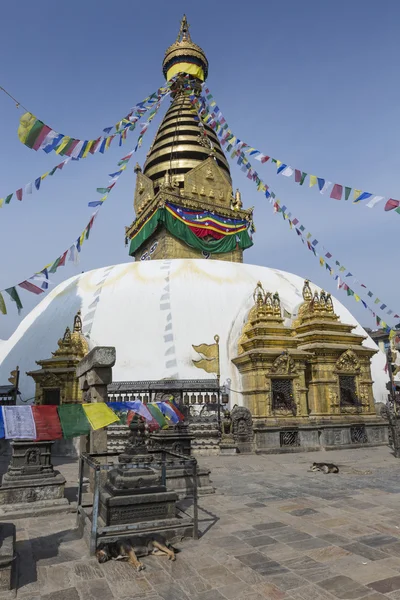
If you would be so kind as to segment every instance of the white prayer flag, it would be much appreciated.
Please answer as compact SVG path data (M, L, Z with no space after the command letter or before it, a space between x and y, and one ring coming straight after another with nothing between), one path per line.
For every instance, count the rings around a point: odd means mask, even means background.
M39 148L41 150L43 149L54 141L55 138L59 135L56 131L52 130L47 134L47 135L41 144Z
M288 177L291 177L293 174L294 173L294 169L289 166L288 165L281 173L281 175Z
M373 196L366 205L367 207L371 208L373 207L382 200L385 198L382 196Z
M78 158L80 152L85 142L84 141L80 141L76 146L71 153L71 157L74 158Z
M29 183L25 186L25 193L28 194L32 194L32 183L33 182Z
M2 408L5 433L5 439L37 439L36 429L31 406L3 406Z
M326 181L323 187L320 191L321 194L324 194L332 183L333 182L327 181Z

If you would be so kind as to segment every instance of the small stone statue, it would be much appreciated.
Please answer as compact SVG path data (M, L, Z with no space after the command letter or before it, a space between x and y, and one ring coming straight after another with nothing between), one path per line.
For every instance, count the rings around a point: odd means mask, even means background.
M229 439L233 440L233 431L232 433L233 427L232 420L230 411L229 410L225 410L222 422L222 438L223 440L227 440Z

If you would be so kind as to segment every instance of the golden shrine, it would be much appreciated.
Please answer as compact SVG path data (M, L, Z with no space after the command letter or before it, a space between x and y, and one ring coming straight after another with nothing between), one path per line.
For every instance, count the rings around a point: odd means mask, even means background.
M309 283L305 281L303 291L303 302L290 326L285 326L278 293L265 292L261 283L257 285L254 295L254 305L250 312L238 343L238 356L232 360L241 373L245 406L250 410L255 420L262 420L265 425L275 425L285 423L300 424L304 422L354 420L360 421L360 417L376 417L373 398L370 360L375 351L362 345L364 337L352 332L354 326L341 323L334 311L331 295L323 291L312 294Z
M41 368L38 370L26 372L35 380L35 404L60 404L72 402L82 401L82 395L75 372L76 366L80 361L89 351L88 343L82 332L82 326L81 313L79 310L74 319L73 328L72 333L69 327L66 328L64 335L58 342L58 349L53 353L51 358L35 361Z

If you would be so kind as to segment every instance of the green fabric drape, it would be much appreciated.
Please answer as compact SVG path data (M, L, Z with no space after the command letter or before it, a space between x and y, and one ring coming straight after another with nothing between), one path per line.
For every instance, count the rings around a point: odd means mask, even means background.
M155 213L151 219L146 223L138 235L133 238L130 245L129 254L133 255L136 251L154 232L159 225L163 224L168 231L174 236L193 248L213 254L217 254L229 252L235 250L237 243L242 250L252 247L253 243L247 230L230 235L225 236L218 240L206 241L197 237L186 224L175 218L165 208L160 208Z

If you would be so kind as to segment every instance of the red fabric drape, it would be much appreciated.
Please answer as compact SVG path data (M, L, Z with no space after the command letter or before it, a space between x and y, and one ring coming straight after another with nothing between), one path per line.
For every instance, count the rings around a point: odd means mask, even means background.
M189 226L190 230L199 238L203 238L209 236L213 237L215 239L220 239L224 237L224 235L215 231L192 226Z

